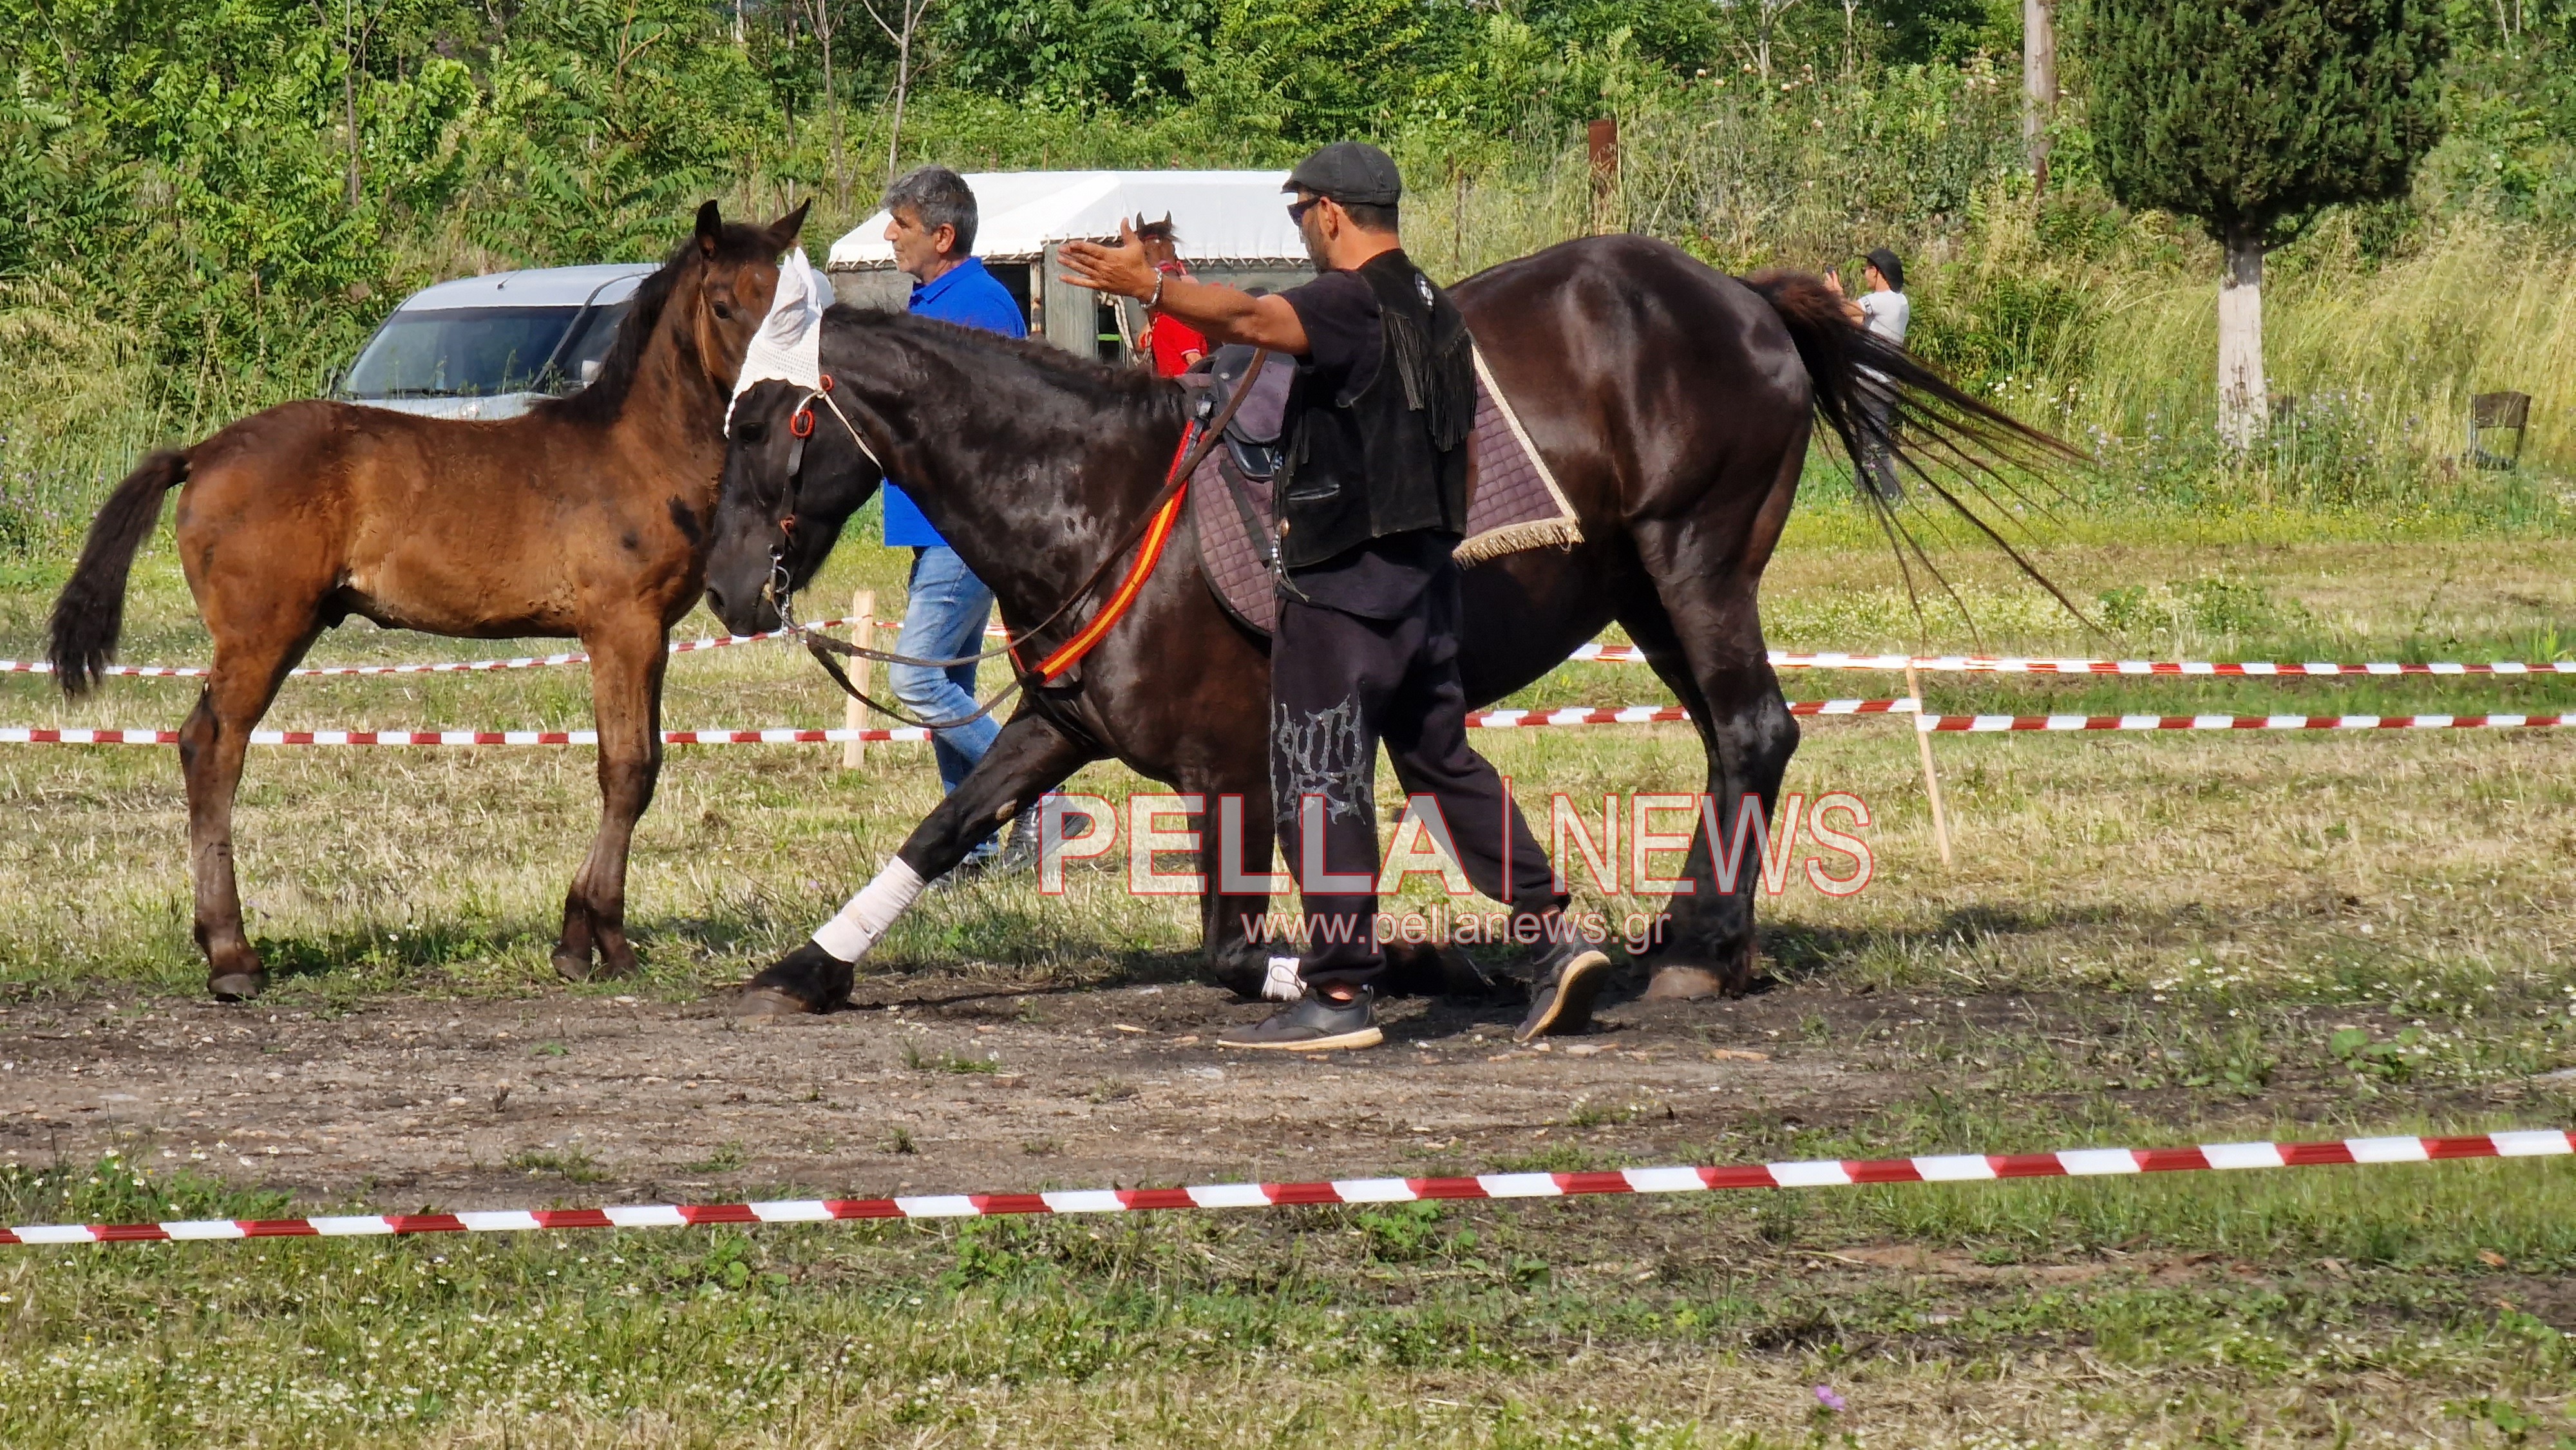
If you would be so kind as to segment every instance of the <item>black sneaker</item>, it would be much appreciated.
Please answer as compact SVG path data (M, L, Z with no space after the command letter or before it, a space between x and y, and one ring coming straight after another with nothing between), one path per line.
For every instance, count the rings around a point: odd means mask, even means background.
M989 874L999 877L1016 876L1036 870L1041 864L1040 820L1048 805L1043 800L1020 812L1009 829L1008 839L989 869ZM1087 839L1096 828L1093 818L1080 812L1065 812L1059 823L1059 843Z
M1316 1051L1363 1048L1378 1045L1384 1038L1373 1017L1374 989L1363 987L1347 1000L1336 1001L1311 984L1299 1000L1257 1023L1231 1030L1219 1036L1216 1043L1223 1047L1296 1051Z
M1611 963L1605 951L1578 940L1559 941L1536 962L1530 1009L1514 1035L1514 1041L1524 1043L1544 1035L1577 1033L1588 1027L1595 998L1606 981Z

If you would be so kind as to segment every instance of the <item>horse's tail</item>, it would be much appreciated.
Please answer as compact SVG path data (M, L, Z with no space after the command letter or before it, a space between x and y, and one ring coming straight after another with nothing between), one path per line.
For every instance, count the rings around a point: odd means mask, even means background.
M1871 455L1883 453L1892 468L1902 469L2004 551L2026 573L2082 620L2084 612L1947 484L1927 470L1926 461L1944 461L1968 487L1992 504L1996 487L2028 503L2005 470L2027 472L2047 463L2084 463L2082 453L1961 390L1908 351L1871 331L1850 316L1845 301L1811 273L1771 270L1741 279L1768 302L1784 323L1813 383L1815 411L1841 442L1854 468L1857 493L1872 505L1889 531L1929 566L1893 506L1867 478Z
M75 571L57 599L51 618L49 656L63 691L74 697L85 693L102 679L120 634L128 579L133 558L158 521L163 495L188 477L188 454L166 449L152 454L114 490L90 528Z

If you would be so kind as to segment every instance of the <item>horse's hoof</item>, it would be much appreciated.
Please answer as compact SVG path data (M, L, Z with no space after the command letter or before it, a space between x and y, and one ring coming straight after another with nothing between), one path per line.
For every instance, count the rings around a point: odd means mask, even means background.
M1721 976L1705 968L1675 965L1656 968L1642 996L1644 1000L1702 1000L1725 995L1727 984Z
M730 996L725 1010L737 1016L770 1016L828 1012L847 999L854 979L854 964L839 961L814 942L807 941L745 983Z
M1527 1000L1529 983L1491 971L1451 944L1390 944L1385 953L1386 968L1380 979L1381 995L1412 995L1482 1002L1507 998Z
M574 982L586 982L601 974L594 962L587 954L577 956L559 951L552 958L553 967L563 979Z
M745 1019L785 1018L820 1013L823 1009L780 989L746 985L727 994L720 1003L721 1009L726 1016Z
M1262 989L1267 976L1267 957L1261 954L1237 955L1207 959L1203 965L1203 975L1208 982L1232 993L1238 1001L1251 1002L1263 1000Z
M246 1001L259 996L265 989L268 979L265 970L216 973L208 981L208 991L217 1001L231 1003Z

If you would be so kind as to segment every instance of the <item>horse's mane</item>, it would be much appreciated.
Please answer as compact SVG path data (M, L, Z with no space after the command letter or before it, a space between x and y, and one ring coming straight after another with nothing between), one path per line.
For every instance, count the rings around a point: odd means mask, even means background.
M1070 400L1091 411L1115 411L1155 419L1179 415L1183 406L1181 389L1169 380L1155 377L1140 369L1103 363L1039 340L1009 338L996 333L890 310L839 304L828 310L827 321L840 327L878 330L915 343L938 355L967 355L981 362L1005 362L1035 376L1029 380L1070 396Z
M661 267L646 277L631 296L627 312L596 379L573 394L540 403L535 410L566 421L596 425L611 423L619 416L640 370L643 354L682 275L699 250L694 237L679 243ZM766 229L739 223L724 224L718 247L718 257L744 259L765 254L770 243Z

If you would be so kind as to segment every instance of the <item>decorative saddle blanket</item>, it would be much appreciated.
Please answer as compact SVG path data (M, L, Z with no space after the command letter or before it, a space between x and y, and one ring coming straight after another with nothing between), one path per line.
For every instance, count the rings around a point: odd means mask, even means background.
M1189 510L1203 572L1220 603L1243 625L1267 636L1275 626L1277 606L1272 568L1276 534L1270 482L1278 463L1282 420L1293 363L1273 356L1227 429L1225 443L1203 459L1191 480ZM1469 442L1469 532L1453 555L1465 567L1542 544L1570 548L1583 540L1573 510L1478 352L1474 357L1478 386L1477 416ZM1250 348L1225 348L1216 355L1211 371L1184 379L1221 407L1249 363Z

